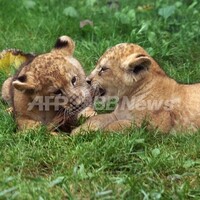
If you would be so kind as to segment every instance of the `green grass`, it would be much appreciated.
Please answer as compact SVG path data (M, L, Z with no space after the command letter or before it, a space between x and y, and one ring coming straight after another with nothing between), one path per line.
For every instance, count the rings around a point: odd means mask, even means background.
M6 111L7 105L0 103L0 199L36 199L40 200L57 199L178 199L200 199L200 134L176 135L163 135L159 133L147 131L143 128L139 129L132 128L124 133L117 133L107 134L100 132L93 133L81 136L71 137L63 135L56 137L49 135L44 127L28 133L15 133L16 126L14 120ZM18 48L27 52L41 53L50 51L57 37L61 35L70 35L76 42L76 50L75 54L82 64L85 70L89 73L102 53L108 48L118 43L125 42L132 42L142 45L161 65L168 74L180 82L191 83L200 81L200 65L199 61L200 49L200 4L198 0L191 1L187 0L183 1L159 0L154 2L145 0L119 0L120 5L118 10L110 10L107 6L107 1L83 0L77 1L67 0L63 1L53 0L44 1L40 0L31 1L27 0L10 1L0 0L0 50L8 48ZM75 8L78 14L74 17L69 17L62 12L69 6ZM79 22L85 19L93 20L94 26L90 27L79 28ZM152 9L139 11L138 6L151 4ZM0 85L6 78L6 74L0 73ZM158 13L163 8L166 13L159 15ZM166 6L172 6L169 10Z

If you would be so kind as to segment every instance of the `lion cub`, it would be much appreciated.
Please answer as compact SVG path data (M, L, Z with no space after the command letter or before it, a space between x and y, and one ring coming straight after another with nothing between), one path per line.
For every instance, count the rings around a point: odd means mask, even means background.
M88 78L88 83L92 85L97 95L103 98L118 98L118 102L114 111L109 114L101 114L93 117L80 127L74 130L74 135L82 130L98 130L96 129L118 131L131 126L133 123L137 126L141 126L145 120L148 128L158 128L161 132L198 130L200 127L200 84L192 84L192 85L180 84L165 74L165 73L156 62L142 47L134 44L124 43L115 46L107 50L102 56Z
M75 44L71 38L67 36L61 36L57 41L53 50L49 53L42 54L34 57L31 57L28 62L23 65L14 76L7 79L4 83L2 89L2 98L6 101L11 104L18 127L21 130L31 128L42 124L47 125L50 130L53 131L58 128L65 131L69 131L76 121L78 114L80 115L81 111L86 114L84 115L93 114L93 110L89 106L91 102L90 88L85 79L86 79L85 74L79 62L72 56L75 48Z

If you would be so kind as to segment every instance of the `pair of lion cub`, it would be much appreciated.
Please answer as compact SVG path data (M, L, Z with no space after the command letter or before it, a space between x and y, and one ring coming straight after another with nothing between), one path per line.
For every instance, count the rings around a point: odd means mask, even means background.
M28 62L22 65L16 74L5 81L2 88L2 95L3 99L10 103L13 108L16 121L20 130L34 127L44 123L52 132L58 128L67 132L76 125L77 118L82 115L91 117L84 124L72 130L71 135L87 131L94 130L119 131L125 128L130 127L134 124L139 127L145 121L148 129L157 128L163 132L193 130L200 128L200 84L187 85L179 84L174 80L167 76L155 61L143 48L135 44L125 43L119 44L107 50L98 61L96 66L87 79L79 62L73 56L75 45L72 39L67 36L63 36L58 39L54 48L51 52L30 58ZM95 95L106 98L117 97L118 101L116 108L112 113L96 115L92 107L92 101Z

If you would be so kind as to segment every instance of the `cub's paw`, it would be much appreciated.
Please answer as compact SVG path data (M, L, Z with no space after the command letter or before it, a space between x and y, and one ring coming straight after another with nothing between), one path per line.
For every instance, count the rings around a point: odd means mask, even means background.
M97 115L97 114L93 108L91 107L86 107L85 109L81 111L78 115L78 119L82 117L87 118L89 118L93 116Z
M13 112L13 107L10 107L6 109L6 112L10 114L14 113Z

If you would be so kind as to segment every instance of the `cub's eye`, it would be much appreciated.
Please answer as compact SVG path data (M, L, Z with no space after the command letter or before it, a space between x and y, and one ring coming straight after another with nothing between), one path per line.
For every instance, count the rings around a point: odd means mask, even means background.
M53 94L58 95L63 95L63 91L62 93L61 89L59 89L53 92L55 93Z
M108 67L104 66L100 69L99 74L100 76L101 74L102 73L109 69Z
M100 71L103 72L107 70L109 68L105 66L103 67L102 67Z
M75 86L76 84L77 78L74 76L71 81L72 85Z

